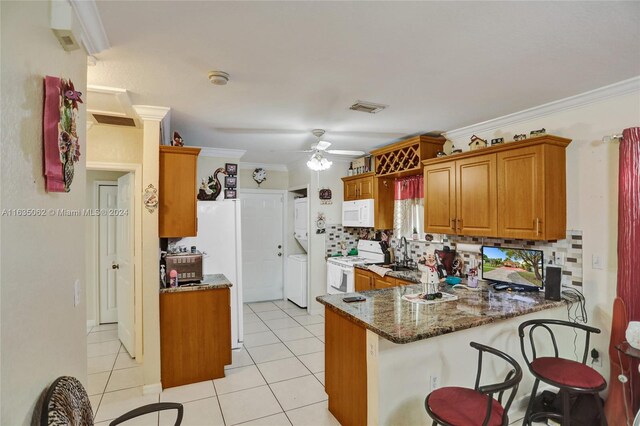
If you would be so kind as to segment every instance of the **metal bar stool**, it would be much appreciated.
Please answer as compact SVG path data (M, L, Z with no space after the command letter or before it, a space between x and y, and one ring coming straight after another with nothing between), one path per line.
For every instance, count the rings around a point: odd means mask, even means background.
M425 409L433 421L432 426L440 425L449 426L508 426L508 411L517 391L519 383L522 377L522 370L519 364L512 357L498 350L472 341L471 346L479 351L477 372L474 389L458 387L443 387L432 392L425 398ZM483 355L485 351L506 361L512 368L507 374L503 382L480 386ZM504 392L510 390L510 394L506 404L502 407L502 399ZM494 393L498 393L498 399L493 399Z
M575 394L592 394L595 398L602 425L607 425L601 401L598 393L607 387L605 378L594 369L586 365L591 332L597 334L601 331L596 328L563 320L543 319L525 321L518 328L522 353L531 374L536 377L525 416L523 420L523 425L531 425L531 422L545 418L551 418L562 421L563 426L570 426L570 395ZM567 327L584 331L586 335L585 340L584 353L581 362L559 357L559 353L556 338L552 328ZM562 414L550 412L540 412L532 413L532 409L540 381L558 388L562 399ZM534 340L534 331L539 328L547 332L553 345L554 357L538 357ZM525 333L528 329L529 346L532 358L528 357L525 347Z

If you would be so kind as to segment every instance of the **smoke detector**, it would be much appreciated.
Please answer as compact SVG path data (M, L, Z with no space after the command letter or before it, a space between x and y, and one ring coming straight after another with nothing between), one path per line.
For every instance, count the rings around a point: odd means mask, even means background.
M377 104L372 102L362 101L358 101L348 108L355 111L356 111L374 114L386 108L388 105Z
M209 72L208 77L211 83L215 85L226 85L229 80L229 74L225 72L221 71L215 71L215 70Z

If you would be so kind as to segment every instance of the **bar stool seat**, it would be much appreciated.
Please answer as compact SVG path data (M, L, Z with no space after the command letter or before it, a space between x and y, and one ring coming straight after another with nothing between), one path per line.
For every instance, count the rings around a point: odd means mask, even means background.
M440 425L449 426L505 426L509 424L508 411L513 401L522 377L522 368L511 356L494 348L474 342L470 342L470 346L478 350L478 361L474 389L459 387L446 387L434 390L425 399L424 404L426 412L433 420L432 426ZM504 380L481 386L483 359L484 352L505 361L509 368ZM508 397L503 407L503 396L508 392Z
M558 387L566 387L586 389L598 389L606 385L606 381L603 376L594 369L582 363L563 358L547 357L541 357L531 361L530 368L532 373L548 383Z
M438 418L446 423L454 425L458 425L479 426L483 425L484 417L488 404L488 396L482 393L472 389L459 387L446 387L435 390L429 395L426 402L429 408ZM502 406L499 402L492 398L491 416L487 425L494 426L498 426L502 425L502 418L504 410Z

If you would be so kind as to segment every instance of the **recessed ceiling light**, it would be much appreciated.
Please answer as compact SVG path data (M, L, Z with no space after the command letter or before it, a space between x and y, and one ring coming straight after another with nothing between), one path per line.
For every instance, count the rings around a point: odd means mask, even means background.
M373 102L362 101L358 101L348 108L355 111L356 111L374 114L388 107L386 105L373 103Z
M215 85L226 85L230 78L229 74L223 71L218 71L214 70L209 72L208 77L211 83Z

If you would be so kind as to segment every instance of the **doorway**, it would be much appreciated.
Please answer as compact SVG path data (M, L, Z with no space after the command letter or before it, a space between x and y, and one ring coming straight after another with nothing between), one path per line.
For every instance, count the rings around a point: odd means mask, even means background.
M136 332L136 281L135 257L137 212L134 204L137 171L94 170L87 169L87 212L87 244L89 248L87 263L87 326L99 329L109 329L122 344L132 358L136 357L137 348L142 348Z
M284 299L284 261L285 255L284 222L286 203L285 190L240 190L243 276L243 303Z

